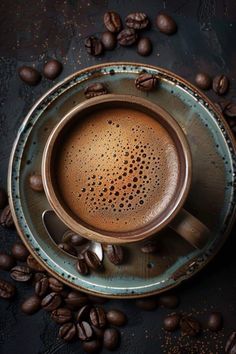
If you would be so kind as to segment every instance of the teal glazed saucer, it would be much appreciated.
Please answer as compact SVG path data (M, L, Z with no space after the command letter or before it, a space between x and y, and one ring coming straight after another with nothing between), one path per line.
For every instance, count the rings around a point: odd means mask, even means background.
M160 68L134 63L110 63L95 66L82 70L70 76L50 90L33 106L19 130L12 152L9 167L8 183L11 209L18 232L28 249L51 274L70 286L92 294L108 297L121 298L140 297L158 293L174 287L193 276L215 256L228 235L235 219L235 203L236 150L234 139L224 119L211 102L196 88L181 78L170 72ZM187 210L208 226L212 233L212 238L202 251L194 249L168 227L158 234L159 251L155 254L145 254L140 252L140 245L134 244L124 246L126 259L123 265L117 266L110 263L105 254L103 270L83 276L78 273L75 266L76 260L59 249L45 231L42 221L42 212L50 208L45 194L32 191L27 183L31 172L40 173L43 149L51 131L64 115L75 106L85 100L84 89L89 85L96 82L105 83L110 93L140 96L157 104L170 113L177 121L185 133L190 146L193 162L193 172L191 188L185 206ZM159 85L156 90L148 93L137 90L134 84L137 75L143 71L159 76Z

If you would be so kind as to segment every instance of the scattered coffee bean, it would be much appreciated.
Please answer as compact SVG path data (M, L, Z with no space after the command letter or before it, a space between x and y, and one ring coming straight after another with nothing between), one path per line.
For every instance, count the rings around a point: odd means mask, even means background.
M163 322L163 326L166 331L170 331L170 332L174 331L179 327L180 319L180 315L176 314L172 314L165 317Z
M85 260L88 266L93 269L95 270L101 267L102 265L102 264L96 253L92 252L94 251L87 250L84 254Z
M51 80L53 80L58 76L59 76L61 72L63 67L61 63L55 59L51 59L45 64L43 69L43 73L45 77Z
M101 328L105 327L107 321L106 320L106 315L104 309L101 307L92 307L90 311L90 320L92 325L96 327Z
M63 290L64 286L60 281L55 278L51 277L49 277L48 280L49 284L49 288L54 292L59 293Z
M123 46L130 46L136 42L138 37L136 32L134 31L136 30L129 28L131 29L125 29L120 32L117 37L118 43Z
M137 46L137 50L138 54L140 54L142 56L148 56L152 51L152 43L150 39L146 37L141 38L138 42Z
M89 319L90 309L91 309L91 305L86 305L84 306L79 310L76 318L77 320L77 322L81 322Z
M222 328L223 320L221 313L217 312L212 312L214 313L211 313L208 319L207 327L212 331L218 331Z
M89 269L87 264L83 255L79 255L78 258L76 265L77 271L82 275L87 275L89 273Z
M207 90L211 88L212 84L212 80L210 76L206 73L198 73L195 78L195 82L198 87L203 90Z
M32 295L21 304L21 310L25 313L30 315L35 313L40 309L41 305L41 298L36 295Z
M62 301L61 297L58 293L52 292L44 297L41 302L41 306L42 306L44 310L48 311L52 311L56 309L60 306Z
M100 341L97 339L93 339L95 340L85 342L85 340L82 344L82 347L85 352L88 353L98 353L100 351L101 347L102 346Z
M143 74L139 74L135 81L136 88L143 91L150 91L156 88L158 80L156 76L152 74L144 73Z
M18 71L19 76L21 79L23 81L29 85L34 86L38 84L40 82L41 78L41 74L35 69L31 67L27 66L23 66L19 68Z
M29 177L29 184L32 190L36 191L37 192L43 192L44 190L43 185L42 178L40 174L31 174Z
M222 113L227 117L232 117L232 118L236 117L236 104L229 100L225 100L215 103L215 104L218 110Z
M86 240L85 238L75 233L71 230L66 230L62 237L62 242L68 243L74 247L82 245Z
M38 281L39 281L44 278L48 278L47 277L45 273L38 272L34 274L33 275L33 280L32 278L33 282L34 287L35 285Z
M78 337L83 341L88 341L92 338L93 334L93 332L92 328L88 322L84 321L81 321L83 322L77 324Z
M217 75L213 80L213 90L214 90L216 94L221 95L225 94L228 90L229 86L229 82L228 78L224 75Z
M46 271L44 269L31 254L27 257L27 265L33 270L37 272L42 272Z
M103 33L101 39L101 43L102 41L103 47L107 50L113 50L116 46L117 42L116 37L112 32L107 31Z
M141 309L147 311L151 311L157 308L158 304L158 302L156 298L140 298L135 301L136 306Z
M15 294L16 290L15 286L7 281L0 279L0 298L7 299L11 299Z
M103 343L105 348L109 350L114 350L118 347L120 340L120 333L117 329L113 328L107 328L104 332L104 336Z
M0 209L3 209L7 204L8 200L6 191L2 188L0 188Z
M124 258L124 254L122 246L116 245L107 245L107 256L111 263L118 265L122 263Z
M14 223L10 207L7 205L2 211L0 215L0 225L5 228L12 228L14 227Z
M69 322L62 325L59 330L59 334L60 338L61 338L65 341L70 341L74 339L76 335L76 331L77 332L75 324L71 323L73 322Z
M97 56L101 54L102 54L103 50L103 45L101 41L97 38L93 36L89 36L91 37L86 38L84 42L85 47L87 51L90 55Z
M130 28L138 30L147 28L149 24L149 20L146 14L144 13L139 12L135 12L128 15L125 20L126 26Z
M73 310L75 310L87 304L88 303L88 299L87 295L76 291L70 291L67 296L64 300L67 307Z
M195 336L199 334L201 330L201 328L200 323L194 318L189 316L185 316L180 319L180 324L181 332L182 336Z
M5 270L9 270L14 267L15 263L15 262L14 258L10 255L4 253L0 253L0 269Z
M108 311L106 315L107 319L107 320L109 323L109 324L117 326L121 326L125 325L127 321L127 317L126 316L122 311L114 309L112 309Z
M11 251L13 256L15 259L23 262L26 261L28 256L29 256L29 252L25 246L24 247L23 243L21 243L17 242L13 244L12 249Z
M179 299L176 295L172 294L163 294L162 296L161 294L158 300L159 305L164 307L168 309L175 309L179 304Z
M121 30L122 26L121 18L120 17L118 13L111 11L113 12L106 12L104 15L104 23L106 27L108 30L109 31L113 33L117 33Z
M52 310L51 316L52 320L59 324L63 324L70 321L72 318L72 311L70 309L64 308L58 308L53 311Z
M145 253L146 254L151 254L156 253L159 249L159 248L156 242L154 241L149 241L145 243L141 248L141 252Z
M159 13L156 19L156 24L158 28L161 32L169 35L173 34L177 31L177 27L176 23L173 19L173 18L166 14L162 13L160 15Z
M236 332L232 332L232 333L229 337L226 343L225 348L225 353L230 354L236 354Z
M26 282L30 280L32 276L32 273L29 267L27 266L22 266L18 265L18 266L13 267L10 272L10 277L16 281L22 282Z
M39 297L43 297L48 291L49 287L49 283L48 278L44 277L42 279L38 280L35 284L35 291L36 295L41 296Z
M223 114L224 114L224 111L227 105L231 103L231 101L229 100L220 100L222 101L215 102L215 105L219 112Z
M92 325L92 327L91 325L94 334L97 338L102 339L103 339L104 335L104 330L103 328L99 328Z
M106 87L103 83L93 83L86 88L84 92L85 96L87 99L102 95L109 93Z
M77 250L72 246L67 243L63 242L63 243L58 244L58 247L64 251L65 252L73 256L77 257Z

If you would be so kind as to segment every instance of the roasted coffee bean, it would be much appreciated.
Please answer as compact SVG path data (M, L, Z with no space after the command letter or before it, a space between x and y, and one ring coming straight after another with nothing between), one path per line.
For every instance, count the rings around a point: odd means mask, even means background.
M35 286L37 282L44 278L47 278L47 275L44 273L38 272L34 274L33 275L32 282L34 286Z
M101 41L97 38L93 36L89 36L91 37L86 38L84 42L85 47L87 51L90 55L97 56L101 54L102 54L103 50L103 45Z
M56 310L52 311L51 316L52 320L59 324L63 324L70 321L72 318L72 311L70 309L64 308L57 308Z
M60 306L62 301L61 297L58 293L52 292L44 297L41 302L41 306L47 311L52 311L56 309Z
M118 43L123 46L130 46L136 42L138 37L136 32L134 31L136 30L129 28L131 29L125 29L120 32L117 37Z
M198 73L195 78L195 82L198 87L203 90L207 90L211 88L212 82L212 80L210 76L206 73Z
M11 299L15 294L16 290L15 286L7 281L3 280L5 279L0 279L0 298L7 299Z
M216 103L215 104L218 110L222 113L227 117L236 117L236 104L232 102L229 100L224 100Z
M106 320L106 315L104 309L101 307L92 307L90 311L90 320L91 324L95 326L96 327L101 328L105 327L107 321Z
M86 305L84 306L79 310L76 318L77 320L77 322L81 322L89 319L90 309L91 309L91 305Z
M75 233L71 230L66 230L62 237L62 242L68 243L72 246L74 247L79 246L86 242L87 240L83 237Z
M117 329L113 328L107 328L104 332L104 336L103 343L105 348L109 350L114 350L118 347L120 340L120 333Z
M195 336L199 334L201 330L201 328L200 323L194 318L189 316L185 316L180 319L180 324L181 332L182 336Z
M122 263L124 258L124 254L123 249L121 246L117 245L107 245L107 256L111 263L118 265Z
M177 27L176 23L173 19L173 18L166 14L162 13L159 13L156 19L156 24L158 28L161 32L169 35L173 34L177 31Z
M20 265L13 267L10 272L10 277L16 281L22 282L26 282L30 280L32 276L32 273L29 267L27 266L18 266Z
M2 188L0 188L0 209L3 209L7 204L8 200L6 191Z
M85 352L88 353L98 353L100 350L102 346L100 341L97 339L93 339L95 340L85 342L85 341L82 343L82 347Z
M24 247L23 243L15 242L17 243L14 243L11 250L12 254L15 259L23 262L26 261L28 256L29 256L29 252L25 246Z
M222 328L223 320L221 313L217 312L212 312L209 317L208 319L207 326L211 331L218 331Z
M66 298L70 292L71 290L69 287L67 288L64 287L60 294L63 298Z
M156 88L158 80L156 76L152 74L144 73L138 76L135 81L136 88L143 91L150 91Z
M136 306L141 309L146 311L150 311L156 309L158 305L158 302L156 298L140 298L135 301Z
M49 283L48 278L44 277L42 279L38 280L35 284L35 292L38 296L43 297L48 291L49 287Z
M76 265L76 268L79 273L83 275L87 275L89 273L89 269L84 257L81 255L79 255Z
M51 80L53 80L58 76L59 76L61 72L63 67L61 63L55 59L51 59L45 64L43 69L43 73L45 77Z
M37 312L40 309L41 305L41 298L36 295L32 295L21 304L21 309L24 313L29 314L33 314Z
M163 326L166 331L170 331L170 332L174 331L179 327L180 319L180 315L176 314L172 314L165 317L163 322Z
M43 185L42 178L40 174L31 174L29 177L29 184L31 189L37 192L43 192L44 190Z
M234 135L235 134L236 136L236 119L234 118L228 118L227 121L228 125L229 123L230 128Z
M103 339L104 334L104 330L103 328L99 328L92 325L92 327L91 325L94 334L97 338L102 339Z
M107 320L109 323L109 324L117 326L121 326L125 325L127 321L127 317L126 316L122 311L114 309L112 309L108 311L106 315L107 319Z
M87 304L88 303L88 299L87 295L76 291L70 291L66 298L64 300L68 308L75 310Z
M88 298L92 303L97 304L103 304L109 301L109 299L104 297L100 297L95 295L88 295Z
M130 28L138 30L142 29L147 28L149 24L149 20L146 14L144 13L139 12L135 12L128 15L125 20L126 26Z
M159 249L159 248L156 242L154 241L149 241L144 244L143 245L141 248L141 252L145 253L146 254L151 254L156 253Z
M102 264L96 253L92 252L94 251L87 250L84 254L85 260L88 266L93 269L95 270L101 267L102 265Z
M27 258L27 265L33 270L37 272L42 272L46 271L44 269L37 261L32 255L29 255Z
M101 43L102 41L103 47L107 50L113 50L116 46L117 42L115 34L109 31L107 31L103 33L101 39Z
M164 295L160 295L158 302L160 306L162 306L168 309L173 309L177 307L178 307L179 303L179 299L176 295L172 294L162 294Z
M60 293L63 290L64 286L60 281L55 278L51 277L49 277L48 280L49 284L49 288L54 292Z
M109 31L113 33L116 33L120 31L122 27L122 24L120 16L115 12L111 11L113 12L106 12L104 15L104 23L106 27L108 30Z
M88 322L84 321L81 321L83 322L77 324L78 337L83 341L88 341L92 338L93 334L93 332L92 328Z
M15 263L15 262L14 258L10 255L4 253L0 253L0 269L5 270L9 270L14 267Z
M213 80L213 90L214 90L216 94L221 95L225 94L228 90L229 86L229 82L228 78L224 75L217 75Z
M138 42L137 46L137 50L138 54L140 54L142 56L148 56L152 51L152 43L150 39L146 37L141 38Z
M103 83L93 83L86 88L84 92L85 96L87 99L102 95L109 93L106 87Z
M217 102L215 102L216 109L217 108L220 113L224 114L224 111L227 105L231 103L231 101L229 100L221 100Z
M225 348L225 353L230 354L236 354L236 332L232 332L232 333L229 337L226 343Z
M65 341L70 341L74 339L76 335L77 332L75 324L71 323L73 322L69 322L62 325L59 330L59 337L63 339Z
M19 68L18 71L19 76L21 79L22 80L29 85L34 86L38 84L40 82L41 78L41 74L35 69L31 67L27 66L23 66Z
M57 244L59 245L57 246L65 252L73 256L77 257L77 251L74 247L69 244L64 242L64 243Z
M14 227L14 223L10 207L8 205L1 211L0 218L0 225L5 228L12 228Z

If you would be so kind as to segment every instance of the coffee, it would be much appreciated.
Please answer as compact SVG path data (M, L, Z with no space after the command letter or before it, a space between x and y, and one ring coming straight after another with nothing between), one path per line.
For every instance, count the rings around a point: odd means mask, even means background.
M118 232L128 232L144 227L164 214L174 198L178 187L178 179L180 168L179 156L173 139L165 127L148 114L134 109L113 107L113 109L100 109L76 121L62 138L55 162L56 170L55 174L59 193L69 210L88 225L100 230Z

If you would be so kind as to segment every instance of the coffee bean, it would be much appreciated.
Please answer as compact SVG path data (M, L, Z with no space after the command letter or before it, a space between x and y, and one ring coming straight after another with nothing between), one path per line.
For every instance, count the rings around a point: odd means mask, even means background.
M11 299L15 294L16 290L15 286L7 281L3 280L5 279L0 279L0 298L7 299Z
M68 243L72 246L74 247L79 246L85 243L87 240L83 237L75 233L71 230L66 230L62 237L62 242Z
M109 93L106 87L103 83L93 83L86 88L84 92L85 96L87 99L102 95Z
M87 295L76 291L70 291L66 298L64 300L67 307L73 310L75 310L87 304L88 303L88 299Z
M234 135L236 135L236 122L235 118L228 118L227 121L228 125L229 123L230 128Z
M113 328L107 328L104 332L104 336L103 343L105 348L109 350L114 350L118 347L120 340L120 333L117 329Z
M103 45L101 41L97 38L93 36L92 36L85 38L84 44L87 51L90 55L97 56L101 54L102 54L103 50Z
M21 243L17 242L13 244L12 249L11 251L13 256L15 259L23 262L26 261L28 256L29 256L29 252L25 246Z
M212 80L210 76L206 73L198 73L195 78L195 82L198 87L203 90L207 90L211 88L212 82Z
M224 111L227 105L231 103L231 101L229 100L221 100L217 102L215 102L216 109L217 108L220 113L224 114Z
M21 304L21 310L25 313L30 315L35 313L40 309L41 305L41 298L36 295L32 295Z
M149 20L146 14L144 13L139 12L135 12L128 15L125 20L126 26L130 28L138 30L142 29L147 28L149 24Z
M41 74L35 69L31 67L27 66L23 66L19 68L18 71L19 76L21 79L23 81L29 85L34 86L38 84L40 82L41 78Z
M107 50L113 50L116 46L117 42L116 37L112 32L107 31L103 33L101 39L101 43L102 41L103 47Z
M166 331L170 331L170 332L174 331L179 327L180 319L180 315L176 314L172 314L165 317L163 322L163 326Z
M136 30L129 28L131 29L125 29L120 32L117 37L118 43L122 46L130 46L136 42L138 37L136 32L134 31Z
M2 188L0 188L0 209L3 209L7 204L8 200L6 191Z
M224 75L217 75L213 80L213 90L214 90L216 94L221 95L225 94L228 90L229 86L229 82L228 78Z
M37 261L32 255L29 255L27 258L27 265L33 270L37 272L42 272L46 271L44 269Z
M90 318L91 324L95 326L96 327L101 328L105 327L107 321L106 320L106 315L104 309L101 307L93 307L90 311Z
M45 77L51 80L54 80L61 72L63 67L61 63L55 59L51 59L45 64L43 69L43 73Z
M51 277L49 277L48 280L49 284L49 288L54 292L60 293L63 289L64 286L60 281L55 278Z
M159 248L156 242L154 241L149 241L147 242L142 246L140 250L142 250L140 251L146 254L151 254L156 253L159 249Z
M103 328L99 328L92 325L92 327L91 325L94 334L97 338L102 339L103 339L104 335L104 330Z
M81 321L83 322L77 324L78 337L83 341L88 341L92 338L93 334L93 332L92 328L88 322L84 321Z
M82 344L82 347L85 352L88 353L98 353L100 350L102 346L100 341L97 339L93 339L95 340L85 342L85 340Z
M76 331L77 332L75 324L71 323L73 322L69 322L62 325L59 330L59 337L63 339L65 341L70 341L74 339L76 335Z
M89 273L89 269L84 257L81 255L79 255L78 258L78 260L76 264L76 267L79 273L83 275L87 275Z
M0 215L0 225L5 228L12 228L14 227L14 223L10 207L7 205L2 211Z
M52 292L44 297L41 302L41 306L47 311L52 311L56 309L60 306L62 301L61 297L58 293Z
M150 39L146 37L141 38L138 42L137 46L137 50L138 54L140 54L142 56L148 56L152 51L152 43Z
M172 294L162 294L164 295L160 295L158 302L160 306L162 306L168 309L173 309L177 307L178 307L179 303L179 299L176 295Z
M157 84L158 81L156 76L152 74L144 73L138 76L135 81L136 88L143 91L150 91L156 88Z
M43 192L44 190L43 185L42 178L40 174L31 174L29 177L29 184L31 189L37 192Z
M169 35L173 34L177 31L177 27L176 23L173 19L173 18L166 14L162 13L159 13L156 19L156 24L158 28L161 32Z
M0 269L5 270L9 270L14 267L15 263L15 261L13 257L9 255L4 253L0 253Z
M32 284L35 286L37 282L44 278L48 278L47 277L45 273L38 272L34 274L33 273Z
M215 103L215 104L218 110L222 113L227 117L236 117L236 104L229 100L225 100Z
M95 270L101 267L102 265L102 264L96 253L92 252L94 251L87 250L84 254L85 260L88 266L93 269Z
M109 31L113 33L116 33L120 31L122 27L122 24L120 16L115 12L111 11L113 12L106 12L104 15L104 23L106 27L108 30Z
M63 243L59 243L58 246L61 249L65 252L73 256L77 257L77 250L72 246L64 242Z
M86 305L84 306L79 310L76 318L77 320L77 322L81 322L85 320L88 320L89 318L90 311L91 307L91 305Z
M136 306L141 309L146 311L150 311L156 309L158 305L157 299L155 298L140 298L135 301Z
M230 354L236 354L236 332L232 332L232 333L229 337L226 343L225 348L225 353Z
M194 318L189 316L185 316L180 319L180 324L181 332L182 336L195 336L199 334L201 330L201 328L200 323Z
M29 267L27 266L18 266L20 265L13 267L10 272L10 277L16 281L22 282L26 282L30 280L32 276L32 273Z
M48 291L49 287L49 283L48 278L44 277L43 278L37 281L35 285L35 292L38 296L43 297Z
M52 320L59 324L63 324L70 321L72 318L72 311L70 309L64 308L58 308L53 311L52 310L51 316Z
M104 297L100 297L95 295L88 295L88 299L95 304L103 304L109 301L109 299Z
M106 316L109 323L109 324L117 326L121 326L125 325L127 321L127 317L126 316L122 311L114 309L112 309L107 312Z
M222 328L223 320L221 313L217 312L212 312L214 313L211 313L208 319L207 327L212 331L218 331Z
M122 263L124 258L124 254L123 249L121 246L117 245L107 245L107 256L111 263L118 265Z

